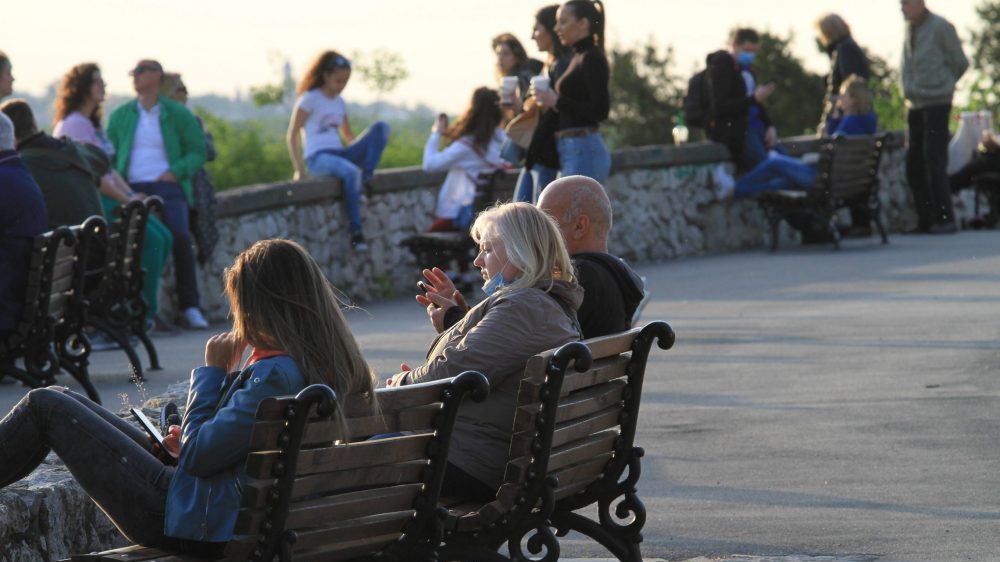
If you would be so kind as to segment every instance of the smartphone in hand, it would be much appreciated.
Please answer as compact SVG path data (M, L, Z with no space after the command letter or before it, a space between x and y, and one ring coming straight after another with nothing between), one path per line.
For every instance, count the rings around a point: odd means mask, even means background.
M168 451L164 445L164 437L159 430L155 427L150 419L140 410L134 407L129 410L145 430L159 445L164 451Z

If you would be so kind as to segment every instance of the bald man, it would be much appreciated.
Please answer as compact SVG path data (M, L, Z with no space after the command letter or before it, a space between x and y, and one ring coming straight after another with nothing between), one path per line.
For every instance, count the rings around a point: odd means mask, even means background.
M643 297L643 284L640 278L624 261L608 252L607 240L612 226L612 210L610 201L603 186L593 179L583 176L567 176L552 182L541 193L537 206L556 219L575 267L578 281L585 291L583 302L577 312L585 338L592 338L629 330L632 317Z
M556 219L575 267L578 282L584 289L584 299L577 313L585 339L622 332L630 329L632 317L644 296L643 282L635 272L619 258L608 253L607 238L612 226L612 211L610 202L602 185L588 176L567 176L550 183L541 194L537 206ZM439 333L447 329L463 317L469 308L446 274L438 268L422 271L429 284L421 285L426 293L417 295L416 300L425 307L432 324Z

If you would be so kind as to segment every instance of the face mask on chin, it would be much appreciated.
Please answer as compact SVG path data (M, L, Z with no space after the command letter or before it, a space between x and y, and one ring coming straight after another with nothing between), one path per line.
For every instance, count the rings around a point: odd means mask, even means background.
M491 296L499 289L505 285L502 273L498 273L483 284L482 289L487 296Z

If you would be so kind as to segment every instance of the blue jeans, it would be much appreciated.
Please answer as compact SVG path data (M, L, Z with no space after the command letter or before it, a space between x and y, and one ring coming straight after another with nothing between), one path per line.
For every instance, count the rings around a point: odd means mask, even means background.
M608 176L610 172L611 162L610 154L601 134L598 132L582 137L557 138L557 148L560 156L561 166L561 176L580 175L589 177L599 182L603 182Z
M180 184L169 182L139 182L131 185L135 191L160 197L164 203L164 221L173 236L173 254L177 288L178 307L180 311L199 306L199 296L196 278L196 263L192 246L193 242L189 221L189 209L186 196Z
M804 191L810 189L814 184L817 173L816 167L805 163L795 158L779 154L775 154L769 157L735 182L735 197L745 197L769 191L786 190L797 190Z
M348 146L340 149L326 149L310 155L305 161L308 172L313 176L328 176L337 177L342 180L344 200L352 234L360 234L362 230L362 221L360 209L361 184L370 180L388 142L390 127L386 122L378 121L370 126Z
M743 151L740 157L738 164L739 169L745 171L751 170L767 159L768 155L768 150L764 142L764 135L763 131L756 131L752 127L748 127L744 141Z
M521 202L536 203L542 190L555 179L558 171L554 169L538 164L534 164L530 169L526 167L522 168L521 172L519 176L514 201Z

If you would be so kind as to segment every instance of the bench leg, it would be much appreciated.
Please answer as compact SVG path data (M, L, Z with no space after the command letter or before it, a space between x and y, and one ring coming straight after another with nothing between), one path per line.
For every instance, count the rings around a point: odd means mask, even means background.
M140 382L144 381L142 365L137 353L128 340L128 331L125 331L116 329L110 324L100 319L94 318L89 320L88 325L100 331L115 341L127 356L130 364L130 381L135 382Z
M159 361L157 350L145 330L138 330L133 332L138 338L144 347L150 362L149 370L162 370L162 367Z
M835 217L831 217L828 222L828 230L834 245L834 250L841 250L841 238L840 234Z
M770 251L774 252L778 249L780 226L780 217L774 216L770 218L771 234L771 238Z

